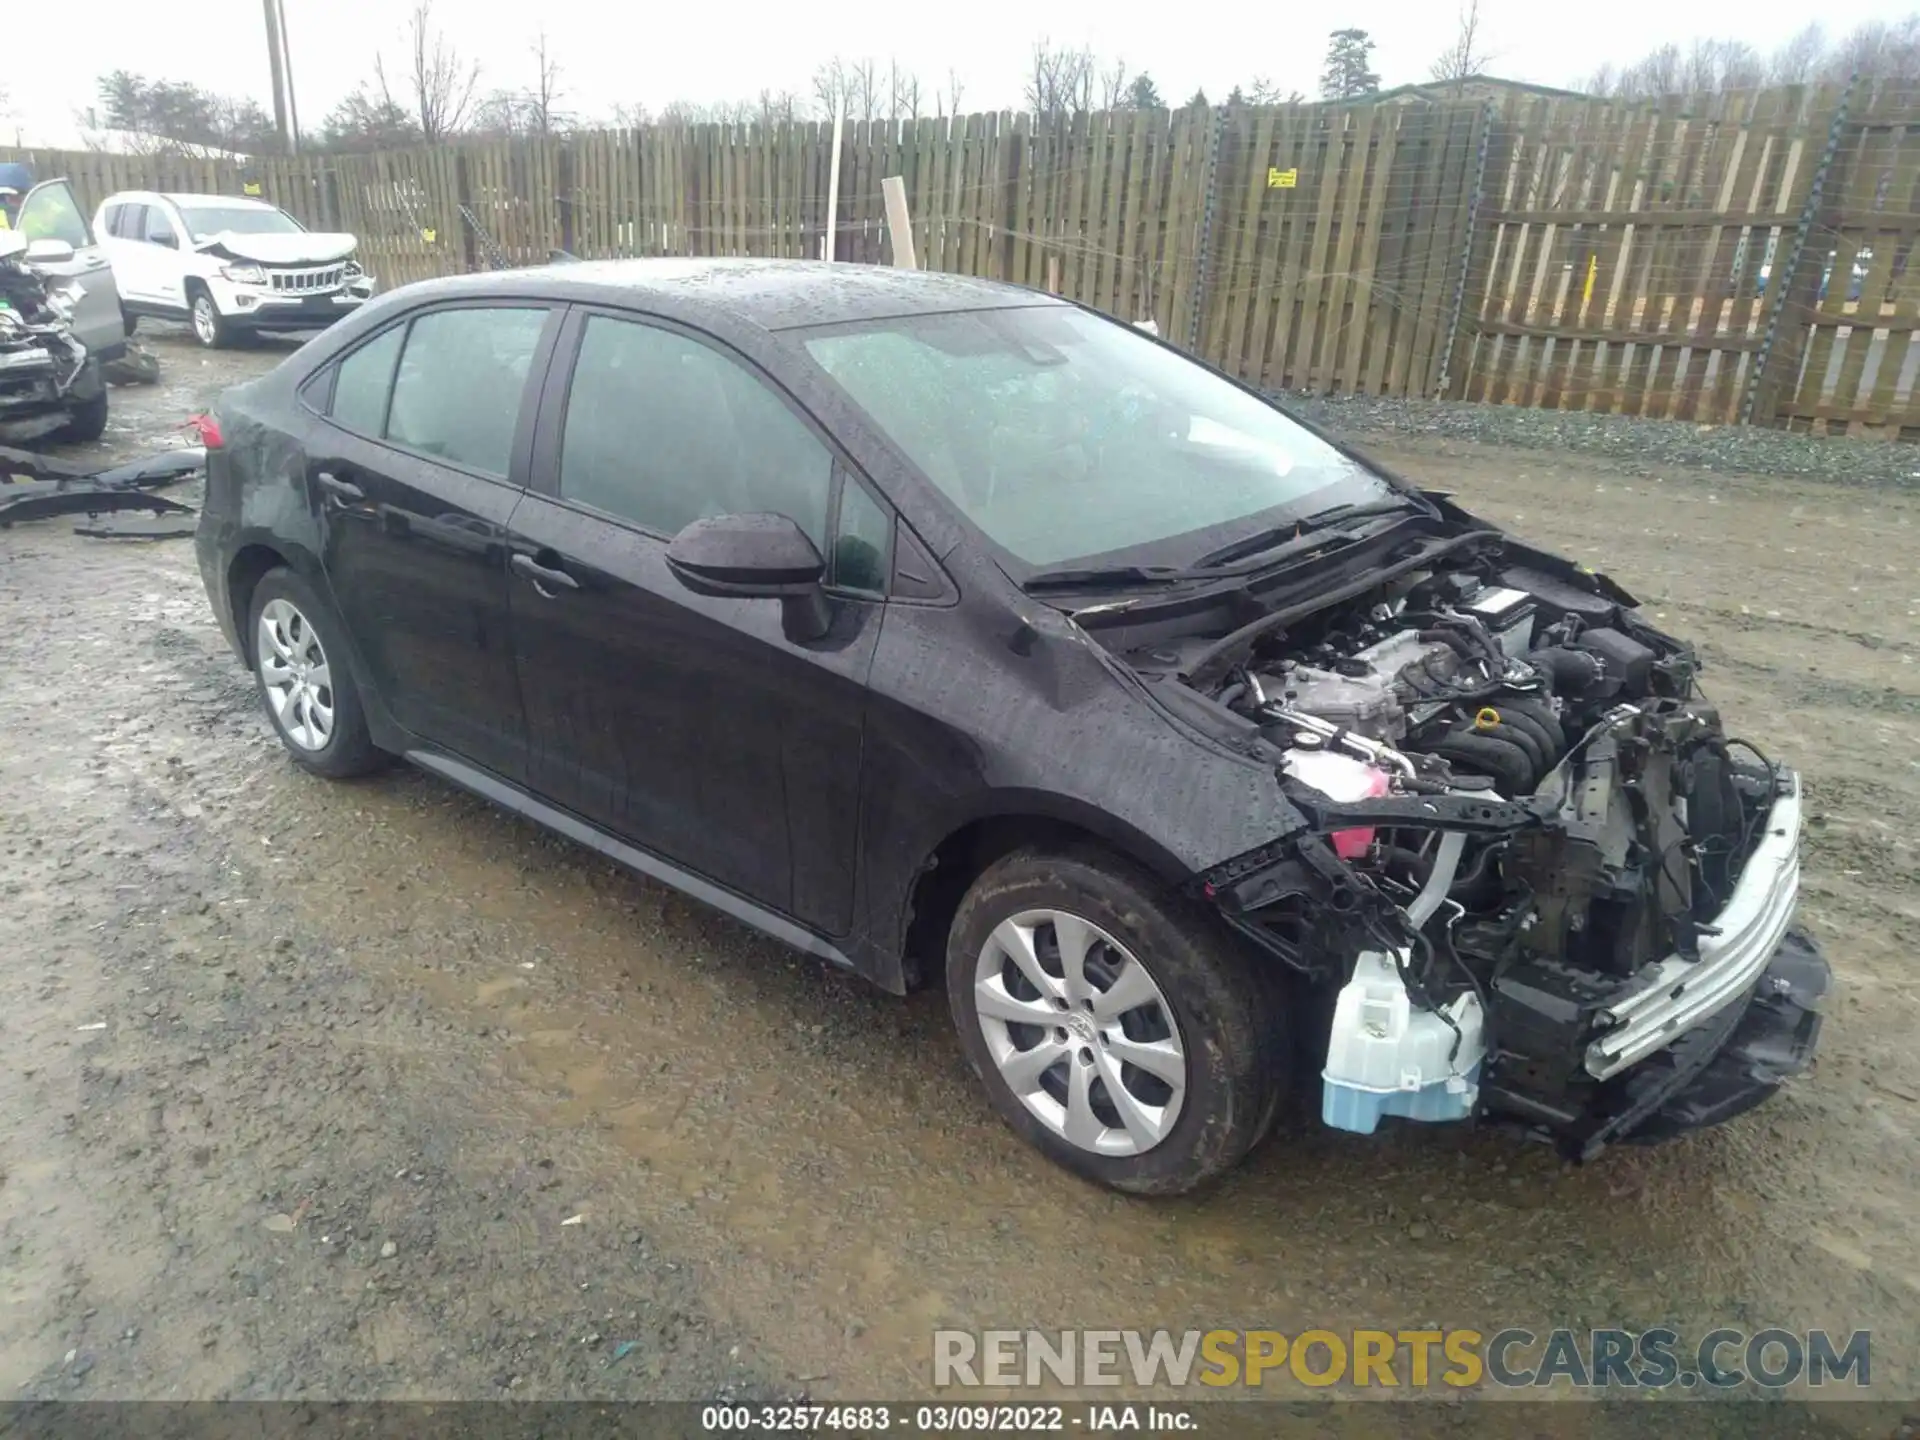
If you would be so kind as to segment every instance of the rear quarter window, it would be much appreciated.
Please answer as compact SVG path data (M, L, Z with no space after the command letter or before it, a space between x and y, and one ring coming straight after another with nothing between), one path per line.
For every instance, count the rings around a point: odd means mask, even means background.
M336 424L372 439L382 435L395 367L406 328L404 324L391 327L342 359L337 366L329 415Z

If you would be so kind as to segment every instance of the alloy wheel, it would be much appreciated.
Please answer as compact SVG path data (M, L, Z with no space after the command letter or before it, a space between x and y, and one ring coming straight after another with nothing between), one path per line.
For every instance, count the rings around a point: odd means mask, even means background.
M284 734L294 745L309 752L325 749L334 732L334 696L328 659L312 624L290 600L275 597L263 607L259 618L256 648L260 678L270 706Z
M192 307L192 323L196 336L203 345L212 346L217 338L218 326L218 319L211 299L203 295L196 298Z
M994 928L978 957L974 981L974 1007L992 1059L1011 1091L1033 1115L1072 1145L1094 1154L1117 1157L1140 1155L1165 1140L1177 1121L1187 1089L1188 1064L1170 1005L1148 968L1113 936L1084 919L1056 909L1019 912Z

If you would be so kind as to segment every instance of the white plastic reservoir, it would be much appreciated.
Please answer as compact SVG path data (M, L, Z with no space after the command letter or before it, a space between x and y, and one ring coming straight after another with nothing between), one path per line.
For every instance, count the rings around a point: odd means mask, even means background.
M1364 1134L1374 1133L1382 1116L1389 1115L1424 1121L1450 1121L1470 1117L1477 1100L1479 1072L1484 1055L1484 1015L1477 995L1465 993L1444 1008L1452 1027L1440 1015L1414 1006L1391 956L1376 950L1360 954L1351 979L1338 996L1323 1081L1323 1120L1330 1126Z

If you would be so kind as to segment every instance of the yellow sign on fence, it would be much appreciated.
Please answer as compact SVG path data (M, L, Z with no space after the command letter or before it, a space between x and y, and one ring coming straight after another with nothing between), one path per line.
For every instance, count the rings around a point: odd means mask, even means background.
M1267 173L1267 180L1268 188L1297 188L1298 174L1297 168L1290 168L1284 171L1270 167Z

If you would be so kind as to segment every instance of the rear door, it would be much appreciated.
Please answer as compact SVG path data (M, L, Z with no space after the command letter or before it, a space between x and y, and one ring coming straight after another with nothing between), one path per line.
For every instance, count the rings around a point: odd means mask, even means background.
M139 243L128 248L139 253L139 274L142 299L185 313L188 304L185 286L186 263L182 251L189 242L177 212L164 203L153 203L144 207Z
M35 268L49 277L76 281L85 293L74 317L73 332L91 352L116 353L125 343L124 319L112 269L66 179L56 179L34 186L21 204L17 227L29 240L54 239L66 242L75 252L72 260L55 264L35 263Z
M309 399L325 413L307 448L309 498L323 516L323 561L335 601L372 685L397 722L422 740L517 782L525 776L525 733L507 614L505 524L521 496L539 377L550 353L557 312L533 301L446 305L415 313L368 338L331 367L326 394Z
M664 556L672 536L698 517L757 512L788 514L827 551L844 487L858 485L825 435L762 373L709 336L628 314L576 312L562 339L542 413L529 494L512 516L510 607L528 729L530 787L617 835L829 936L851 928L865 688L883 613L872 564L836 592L830 633L814 642L787 639L778 601L696 596L669 572ZM858 519L874 535L878 502L862 489Z

